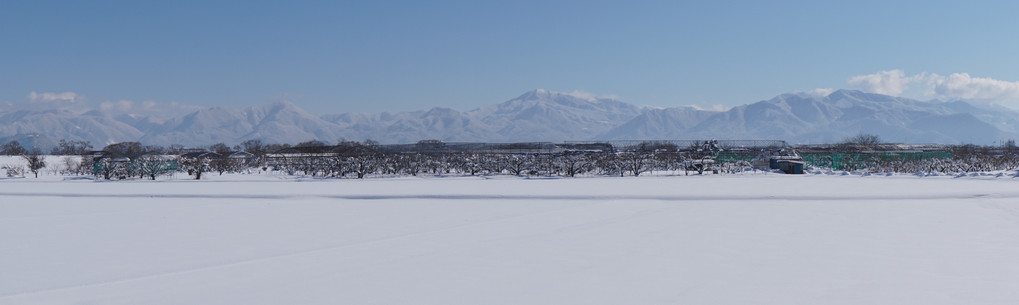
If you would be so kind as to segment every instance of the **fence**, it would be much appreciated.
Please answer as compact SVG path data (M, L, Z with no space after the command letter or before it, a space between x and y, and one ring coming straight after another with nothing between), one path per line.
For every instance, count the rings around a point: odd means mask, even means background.
M588 152L641 152L670 151L674 152L698 150L708 143L724 151L741 152L739 151L756 152L780 149L790 147L785 141L779 140L623 140L601 141L569 141L561 143L540 142L496 143L472 142L443 142L431 140L410 144L379 145L379 149L384 152L429 154L459 152L494 154L556 154L579 151Z
M933 159L951 159L951 152L864 152L862 153L808 153L800 154L805 163L815 167L828 168L835 170L854 170L867 168L868 163L877 162L902 161L913 161Z

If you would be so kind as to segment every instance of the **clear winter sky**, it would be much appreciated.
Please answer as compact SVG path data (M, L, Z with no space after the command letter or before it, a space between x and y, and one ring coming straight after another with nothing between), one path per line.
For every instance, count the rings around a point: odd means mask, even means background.
M923 99L967 98L1015 103L1019 90L1019 1L567 1L511 1L122 1L5 1L0 4L0 103L64 100L135 103L150 102L233 107L263 105L282 98L314 113L422 110L438 105L464 111L505 101L535 88L615 96L633 104L671 107L691 104L731 106L759 101L787 92L850 88Z

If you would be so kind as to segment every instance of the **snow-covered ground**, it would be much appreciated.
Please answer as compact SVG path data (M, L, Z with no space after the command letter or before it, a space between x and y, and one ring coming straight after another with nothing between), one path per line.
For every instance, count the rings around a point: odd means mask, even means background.
M0 179L0 304L1019 304L1019 179L1011 175L970 177L787 175L747 175L553 179L491 178L400 178L327 180L254 175L209 175L209 180L97 181L43 175L39 178Z

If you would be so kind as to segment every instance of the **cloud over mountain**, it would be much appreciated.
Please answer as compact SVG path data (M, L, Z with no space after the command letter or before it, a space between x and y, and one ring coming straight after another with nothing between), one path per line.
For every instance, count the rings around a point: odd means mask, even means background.
M944 77L935 75L931 77L933 85L933 92L939 96L967 99L992 100L1015 99L1019 98L1019 81L1013 82L999 80L988 78L971 77L968 73L954 73Z
M903 92L912 84L918 81L922 81L925 77L923 74L919 75L906 76L903 70L891 70L887 71L881 71L871 74L852 77L848 82L852 86L861 88L865 91L870 92L887 95L898 96Z
M856 76L849 79L848 84L868 92L897 96L913 87L919 86L926 96L951 100L956 99L988 101L1015 106L1019 106L1019 81L1007 81L984 77L974 77L967 73L953 73L946 76L935 74L924 73L908 75L902 70L888 70L865 75Z
M30 101L35 102L52 102L56 101L71 102L75 102L80 100L83 98L79 94L72 92L60 92L62 93L46 92L38 93L32 90L27 97Z

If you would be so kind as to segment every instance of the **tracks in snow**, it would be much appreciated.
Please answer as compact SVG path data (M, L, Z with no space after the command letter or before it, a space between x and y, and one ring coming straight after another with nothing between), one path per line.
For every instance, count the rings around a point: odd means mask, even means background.
M7 299L49 293L54 292L105 286L174 276L229 268L239 266L250 265L318 253L365 246L451 231L508 221L520 218L532 217L541 215L590 206L586 204L579 204L570 206L532 212L521 214L498 217L467 223L448 226L422 231L404 233L387 236L370 240L330 245L294 252L245 259L232 262L213 264L173 271L103 281L76 285L10 293L0 296L0 301Z

